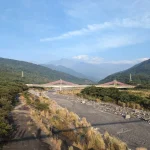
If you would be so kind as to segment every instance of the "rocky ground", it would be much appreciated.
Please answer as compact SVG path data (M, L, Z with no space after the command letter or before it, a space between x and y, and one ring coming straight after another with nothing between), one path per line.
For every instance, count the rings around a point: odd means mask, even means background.
M117 115L119 115L125 118L127 117L127 119L132 118L137 118L145 121L150 124L150 111L146 111L142 110L134 109L126 107L122 107L114 104L108 103L98 103L93 101L89 101L85 99L76 98L78 99L76 100L82 104L91 105L96 109L101 110L103 112L107 112Z
M111 103L102 103L104 102L99 103L85 99L74 96L67 96L66 94L66 98L69 99L71 100L69 101L73 101L75 100L77 102L91 106L92 106L96 109L101 111L102 112L108 112L116 115L120 115L125 118L127 117L128 119L131 118L137 118L145 121L149 123L150 125L150 111L146 111L142 110L134 109L126 107L122 107ZM33 91L35 90L30 90L30 93L36 95L36 96L40 96L39 92ZM46 96L46 95L47 94L43 95Z
M135 110L128 108L123 108L119 106L113 104L103 103L98 103L90 101L76 97L73 96L61 95L54 92L48 92L47 94L49 98L56 101L60 106L65 107L71 111L75 112L77 114L81 117L86 117L88 121L89 122L90 122L92 126L96 127L101 131L99 132L103 133L107 130L112 136L116 136L117 137L128 144L129 148L134 149L141 146L150 149L150 126L148 122L149 121L144 121L140 119L143 118L147 118L150 116L149 112L144 111L140 110ZM127 114L131 116L131 118L125 119L124 118Z

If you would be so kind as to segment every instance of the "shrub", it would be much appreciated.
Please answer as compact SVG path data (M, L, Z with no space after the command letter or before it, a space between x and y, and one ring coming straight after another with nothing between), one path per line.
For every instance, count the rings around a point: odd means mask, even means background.
M10 126L7 120L5 118L1 117L0 118L0 139L9 135L9 133L12 129L12 128L11 124Z
M135 105L136 107L135 103L130 103L130 107L134 109L135 109Z
M103 101L108 102L113 102L114 101L111 97L107 96L104 96Z
M55 138L51 138L51 145L54 150L61 150L62 141Z
M46 110L48 110L48 104L39 102L35 102L35 108L41 111Z
M135 108L137 109L141 109L141 106L139 104L135 104Z
M12 127L9 123L9 114L13 107L17 104L18 100L18 93L23 91L27 89L27 87L21 83L13 82L4 82L0 81L0 140L4 140L2 139L7 137L5 136L11 135Z
M74 148L72 146L67 149L69 150L74 150Z
M112 150L127 150L128 149L126 144L119 140L119 139L112 137L107 133L109 132L105 132L104 137L104 138L106 145L107 149Z
M87 87L81 91L81 93L77 95L81 97L83 97L89 99L87 100L97 101L97 99L100 99L106 102L112 102L124 107L130 107L134 109L141 109L141 106L145 108L146 109L150 109L150 100L148 96L147 97L143 97L140 95L135 95L126 91L119 91L118 89L112 88L103 88L92 86L91 87Z

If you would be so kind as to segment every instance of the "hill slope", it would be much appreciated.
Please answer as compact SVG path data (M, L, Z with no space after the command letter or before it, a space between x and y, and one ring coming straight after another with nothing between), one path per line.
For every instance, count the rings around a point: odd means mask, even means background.
M100 81L99 83L103 83L111 81L115 79L116 79L122 82L129 83L129 75L132 74L132 77L133 83L140 84L150 84L150 59L148 60L147 60L132 67L131 68L124 71L113 74Z
M47 67L53 70L54 70L66 73L79 78L88 78L86 76L82 74L75 71L74 70L67 67L65 67L61 65L56 65L58 66L51 64L43 64L45 65L41 65Z
M7 81L21 81L25 83L46 83L48 82L57 80L61 78L62 79L67 81L76 83L81 84L88 84L92 82L86 79L83 79L75 77L71 75L61 72L53 70L43 66L37 65L35 64L22 61L13 60L9 59L0 58L0 80ZM21 72L24 71L24 78L21 77Z

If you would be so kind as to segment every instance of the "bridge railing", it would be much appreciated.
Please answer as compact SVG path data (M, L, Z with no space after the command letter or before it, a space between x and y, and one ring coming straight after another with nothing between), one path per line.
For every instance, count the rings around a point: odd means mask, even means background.
M27 84L28 87L45 87L46 88L47 87L58 88L62 87L60 88L84 88L92 85L54 85L42 84L44 85L36 84ZM131 88L135 88L135 86L125 85L123 86L119 85L121 86L113 85L95 85L96 87L109 88L117 88L124 89Z

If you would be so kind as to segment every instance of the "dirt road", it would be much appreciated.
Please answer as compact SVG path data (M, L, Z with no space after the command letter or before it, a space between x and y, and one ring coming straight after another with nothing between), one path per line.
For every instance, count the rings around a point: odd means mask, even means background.
M49 148L48 144L47 144L42 141L45 137L44 133L40 132L42 131L36 127L29 114L28 108L23 104L21 102L20 105L19 105L14 109L12 113L12 117L14 121L14 125L16 126L16 131L13 132L12 138L9 142L4 145L3 150L49 150Z
M137 147L141 147L142 146L148 148L146 149L150 149L150 125L146 122L142 121L138 119L133 119L125 120L123 117L109 113L105 112L102 112L102 111L95 108L91 105L83 104L74 97L72 96L66 96L57 94L53 92L48 92L47 94L51 99L56 101L60 106L67 108L67 109L76 113L81 117L86 117L89 122L95 127L99 129L101 133L105 133L103 132L107 131L113 136L117 137L128 144L129 148L132 148L133 150Z

